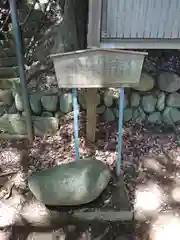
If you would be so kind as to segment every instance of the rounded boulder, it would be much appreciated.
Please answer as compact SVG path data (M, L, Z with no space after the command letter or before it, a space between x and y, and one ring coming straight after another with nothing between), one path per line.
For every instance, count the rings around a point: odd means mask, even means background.
M109 169L106 164L98 160L92 159L82 159L84 160L75 161L64 164L54 167L38 172L34 173L30 176L28 180L28 184L29 188L36 198L40 201L47 205L58 206L63 206L80 205L85 204L91 202L97 198L101 194L108 184L110 179L110 173Z

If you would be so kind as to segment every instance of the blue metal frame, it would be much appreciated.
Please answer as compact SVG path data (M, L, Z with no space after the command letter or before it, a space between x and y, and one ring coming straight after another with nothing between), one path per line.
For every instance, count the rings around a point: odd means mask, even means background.
M119 114L118 131L118 139L117 148L116 165L116 171L118 177L120 175L121 167L121 157L122 149L123 133L123 121L124 105L124 88L120 88L120 92L119 107Z
M120 176L121 168L121 156L122 150L123 132L123 121L124 103L124 88L120 88L120 92L119 107L119 113L118 132L118 141L117 146L116 165L116 172L118 178ZM72 89L73 104L74 112L74 139L75 153L75 157L76 161L79 160L79 152L78 133L78 108L77 95L77 91L76 89Z
M78 108L77 93L77 89L73 88L72 91L73 108L74 110L74 139L75 153L75 157L76 161L79 160L79 147L78 132L78 112L79 112Z

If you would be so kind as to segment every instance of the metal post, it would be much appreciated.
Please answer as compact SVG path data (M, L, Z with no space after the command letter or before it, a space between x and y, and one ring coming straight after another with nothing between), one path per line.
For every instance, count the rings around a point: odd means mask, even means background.
M33 131L31 115L31 111L29 101L27 88L27 84L25 78L24 61L24 57L22 49L22 43L20 35L20 29L18 23L17 11L16 0L8 0L9 2L11 14L12 23L13 33L15 39L16 45L16 54L19 67L19 73L20 77L21 89L23 97L24 107L26 114L26 122L28 135L29 141L33 142Z
M121 166L121 156L122 152L123 130L123 119L124 103L124 88L120 88L120 92L119 109L119 114L118 131L118 139L117 150L116 167L116 172L118 178L120 176Z
M73 108L74 112L74 140L75 156L75 160L78 161L79 159L79 145L78 130L78 114L79 110L78 109L77 94L77 89L73 88L72 91Z

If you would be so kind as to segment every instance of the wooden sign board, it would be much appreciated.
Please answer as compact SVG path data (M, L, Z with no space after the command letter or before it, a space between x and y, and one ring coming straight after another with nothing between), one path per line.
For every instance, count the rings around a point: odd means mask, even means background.
M139 82L143 63L146 53L142 52L137 52L107 49L86 49L88 50L83 50L61 54L55 54L51 56L53 60L58 84L60 88L105 88L112 87L116 88L125 87L129 87Z

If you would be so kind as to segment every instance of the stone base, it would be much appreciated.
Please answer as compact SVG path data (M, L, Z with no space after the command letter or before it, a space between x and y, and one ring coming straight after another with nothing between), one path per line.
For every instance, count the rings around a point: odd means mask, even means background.
M133 218L133 211L131 208L130 203L124 182L123 176L121 176L120 179L120 183L116 186L111 182L98 199L97 199L91 203L83 205L84 206L78 207L54 207L48 206L51 210L55 209L61 212L71 212L73 217L81 221L110 221L114 222L123 221L131 221Z

